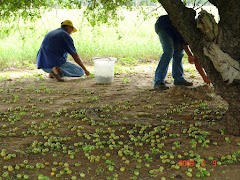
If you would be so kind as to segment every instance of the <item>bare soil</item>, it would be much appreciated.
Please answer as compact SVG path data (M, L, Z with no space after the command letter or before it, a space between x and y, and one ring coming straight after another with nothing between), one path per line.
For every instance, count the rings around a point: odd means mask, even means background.
M148 179L197 179L201 178L222 180L224 179L237 180L240 167L240 137L230 135L218 126L227 110L227 104L218 96L214 92L213 88L204 84L196 72L186 72L186 78L194 82L194 87L174 87L170 73L167 79L167 84L171 88L166 91L153 91L154 66L149 65L144 68L129 69L129 73L119 73L115 75L113 83L104 85L96 84L94 78L89 77L77 78L65 78L65 82L61 83L49 78L40 71L25 71L20 70L1 73L1 77L5 76L0 82L0 179L16 179L21 176L30 179Z

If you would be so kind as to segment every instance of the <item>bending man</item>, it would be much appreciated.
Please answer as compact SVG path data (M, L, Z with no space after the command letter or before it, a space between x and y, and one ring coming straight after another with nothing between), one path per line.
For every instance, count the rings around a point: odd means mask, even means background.
M211 82L210 81L207 77L198 60L193 56L188 47L187 43L186 43L181 35L173 25L168 15L162 15L164 16L160 16L155 24L155 30L159 37L160 41L162 45L163 53L161 57L157 68L155 72L154 89L158 89L163 90L169 89L170 88L165 85L165 79L170 61L173 57L172 68L172 74L174 81L174 85L192 86L193 84L192 82L188 82L184 77L184 73L183 68L182 59L184 55L183 51L184 49L187 54L189 63L193 64L194 63L201 76L202 76L204 81L209 84Z

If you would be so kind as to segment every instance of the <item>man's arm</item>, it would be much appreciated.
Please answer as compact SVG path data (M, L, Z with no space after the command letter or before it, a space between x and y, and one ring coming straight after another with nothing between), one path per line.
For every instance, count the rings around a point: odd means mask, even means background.
M76 63L81 67L82 67L82 68L85 72L85 73L88 77L90 74L90 73L86 68L80 58L78 54L76 53L72 53L71 55Z

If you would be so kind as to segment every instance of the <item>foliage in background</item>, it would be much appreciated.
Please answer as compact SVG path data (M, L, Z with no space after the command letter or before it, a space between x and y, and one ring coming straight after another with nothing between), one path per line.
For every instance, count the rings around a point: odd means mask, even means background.
M91 59L95 56L110 56L117 57L121 61L120 64L128 64L134 62L146 60L158 60L161 52L160 44L157 36L154 30L154 24L157 17L153 17L147 21L142 21L137 18L139 11L125 12L126 19L118 23L118 26L110 26L102 24L102 25L92 27L86 19L82 19L83 15L83 11L79 10L64 10L56 9L42 15L42 18L33 22L32 21L22 20L14 21L11 23L0 21L0 24L4 24L3 28L0 31L0 42L3 46L0 46L0 66L3 69L7 67L22 67L20 66L35 68L35 58L41 43L44 37L48 31L58 28L63 20L68 19L72 20L79 32L72 34L77 50L84 62L92 63ZM165 13L164 10L158 13Z
M108 23L112 20L121 20L124 16L118 10L124 7L128 10L133 10L133 7L146 6L160 6L160 3L156 0L121 0L115 1L97 0L79 0L81 1L73 0L16 0L18 1L12 0L0 0L0 20L8 21L12 18L21 17L24 19L29 19L33 20L41 17L41 13L42 15L45 10L50 10L54 8L80 9L84 9L85 16L88 20L93 26L99 23ZM184 3L191 5L195 7L200 6L206 4L209 0L183 0ZM144 10L143 13L147 13Z
M12 18L21 17L25 19L30 19L32 20L36 18L40 18L42 12L40 9L44 10L45 9L49 8L49 5L55 1L49 0L17 0L19 1L13 0L1 0L0 3L0 19L3 20L8 21L12 19Z
M157 2L156 0L144 1L121 0L115 1L97 0L99 1L93 0L84 0L78 1L74 0L21 0L17 1L13 0L2 0L0 3L0 20L11 21L11 18L16 18L21 17L24 19L29 19L33 20L41 17L41 13L42 15L45 10L50 10L54 8L78 9L84 9L85 16L88 20L93 26L99 23L107 23L112 20L118 20L123 19L123 15L117 9L124 7L128 10L132 10L133 5L148 5L151 3L152 5Z

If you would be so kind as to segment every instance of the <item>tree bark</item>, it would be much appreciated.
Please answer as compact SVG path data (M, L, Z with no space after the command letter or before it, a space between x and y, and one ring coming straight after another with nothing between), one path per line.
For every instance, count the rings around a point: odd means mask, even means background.
M185 40L189 45L191 49L194 54L199 60L201 64L204 68L210 78L213 85L217 94L219 94L229 105L227 113L224 117L221 123L223 124L225 129L230 133L236 135L240 135L240 81L235 79L231 84L226 83L223 79L221 73L215 68L213 63L210 57L206 55L206 50L209 50L209 43L217 43L213 41L209 40L204 33L201 32L197 27L197 23L195 19L196 13L192 8L188 8L179 0L158 0L162 5L167 12L173 24L179 31ZM226 2L225 0L208 0L219 9L220 20L218 24L218 28L222 31L221 38L221 43L218 44L222 52L226 53L230 57L236 61L234 62L240 63L240 12L240 1L230 0Z

